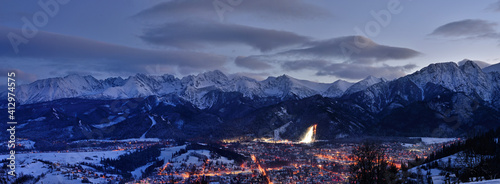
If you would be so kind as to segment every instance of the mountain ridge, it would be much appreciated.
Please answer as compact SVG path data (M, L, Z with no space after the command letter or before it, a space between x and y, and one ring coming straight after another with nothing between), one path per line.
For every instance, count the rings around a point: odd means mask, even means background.
M194 75L189 75L179 79L172 75L167 74L160 76L151 76L143 74L137 74L124 79L120 77L112 77L99 80L91 76L69 75L65 77L58 77L38 80L29 84L22 85L17 89L18 101L22 104L29 104L50 101L58 99L67 98L108 99L122 99L140 97L146 97L151 95L164 96L162 95L176 94L192 102L199 101L208 91L215 90L220 90L226 92L240 92L246 96L251 97L256 96L263 97L267 97L271 96L284 98L288 96L296 96L300 98L321 94L331 97L338 97L347 89L343 86L350 86L351 83L344 81L335 81L338 83L318 83L305 80L296 79L286 75L275 77L270 77L261 81L242 76L230 78L220 71L216 70ZM327 89L341 83L341 87L336 90L342 91L330 94ZM194 103L200 107L205 108L203 104Z
M21 104L17 110L20 133L34 139L44 139L49 134L61 139L70 139L74 140L95 138L118 139L145 137L190 139L248 137L272 137L275 130L287 124L280 137L292 140L298 139L306 128L314 124L318 124L318 139L332 139L363 135L408 136L434 136L438 137L463 136L472 131L483 131L500 125L500 74L496 72L485 72L473 62L466 61L461 67L455 63L444 63L432 64L412 74L390 81L373 77L369 77L355 84L339 80L330 84L318 84L308 81L295 79L285 75L274 77L261 81L245 77L228 77L220 71L215 71L191 76L179 79L171 75L151 76L140 74L125 79L112 78L99 81L91 76L70 76L37 81L23 87L20 97L30 90L36 90L26 99L40 102ZM63 98L47 101L42 99L53 99L58 96ZM152 125L152 117L157 124Z
M122 99L152 96L177 95L201 108L209 108L210 104L203 102L204 95L213 90L219 90L225 92L238 92L247 97L253 98L254 96L263 97L294 98L301 99L315 95L333 98L349 95L362 91L374 91L368 88L380 83L392 82L385 79L369 76L355 83L339 80L332 83L320 83L297 79L286 75L271 77L261 81L241 76L229 77L219 70L215 70L194 75L190 75L180 78L167 74L159 76L153 76L142 74L137 74L124 79L120 77L112 77L99 80L90 75L82 76L73 74L65 77L58 77L38 80L29 84L21 85L17 91L18 102L22 104L29 104L65 98L110 99ZM461 91L469 93L475 92L484 100L489 101L493 99L492 90L498 87L494 81L495 75L490 72L483 72L481 68L471 60L466 60L460 66L454 62L439 63L431 64L413 73L394 80L398 80L402 78L409 78L420 90L422 94L426 84L430 82L455 91ZM494 85L490 85L492 80Z

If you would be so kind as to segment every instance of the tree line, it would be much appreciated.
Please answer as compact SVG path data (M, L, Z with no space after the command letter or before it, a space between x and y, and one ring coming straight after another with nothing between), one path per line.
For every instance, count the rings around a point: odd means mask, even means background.
M433 167L440 167L445 170L456 174L457 177L463 182L483 180L496 179L500 178L500 146L499 142L500 134L500 127L494 130L491 130L485 133L478 134L469 138L464 141L455 143L445 147L431 154L424 162ZM450 156L455 154L457 158L453 160L449 158L446 164L440 164L439 160L446 157Z
M131 177L130 172L137 168L147 164L148 163L153 162L157 163L159 161L158 158L161 154L160 146L157 145L143 149L139 149L134 152L130 152L122 155L115 159L109 158L101 158L101 164L103 164L105 169L109 169L114 168L113 170L117 171L125 178Z

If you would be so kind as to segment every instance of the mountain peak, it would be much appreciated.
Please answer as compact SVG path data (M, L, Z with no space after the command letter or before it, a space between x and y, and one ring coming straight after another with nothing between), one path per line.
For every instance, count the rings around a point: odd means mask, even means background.
M284 74L281 75L276 78L290 79L294 79L294 78L288 75Z
M84 75L84 76L77 74L71 74L69 75L68 75L64 77L60 78L63 79L67 79L76 80L74 79L78 80L80 79L93 80L98 80L93 77L94 76L88 75Z
M285 74L281 75L276 77L270 76L266 79L264 81L270 82L279 81L289 83L293 83L294 80L298 80L296 79L291 77Z
M463 67L467 67L480 68L474 61L466 59L465 59L461 61L465 63L464 64L460 66Z
M415 74L424 73L434 73L439 72L452 71L459 70L459 67L457 63L453 62L445 62L443 63L433 63L427 66L416 72Z
M210 71L202 73L197 75L197 77L200 77L205 76L203 77L208 78L218 80L228 80L228 78L224 73L219 70L212 70L214 71Z
M375 76L370 75L368 76L364 79L356 83L360 83L370 86L377 83L382 82L386 82L387 80L383 78L373 77Z
M68 75L62 78L81 78L82 76L78 74L70 74Z
M353 83L348 82L344 80L339 79L333 83L332 84L323 94L324 96L331 97L338 97L344 94L344 93L347 89L353 85Z
M300 81L299 80L284 74L276 77L269 76L271 77L269 77L265 80L263 81L267 81L269 83L276 83L276 82L280 83L284 83L293 84L295 80L296 81Z
M382 78L378 78L370 75L369 76L362 80L354 84L347 89L345 93L347 94L351 94L356 92L364 90L373 85L382 82L386 82L386 80Z
M210 71L204 72L204 74L217 75L225 76L225 74L219 70L212 70L214 71Z
M145 78L149 77L145 74L141 73L137 73L136 75L130 77L137 78Z
M478 66L474 61L468 60L461 66L460 65L460 69L464 72L469 74L473 74L482 73L482 71L481 67Z
M462 61L456 62L460 65L462 65L466 63L467 62L471 61L474 62L470 59L464 58L466 59L460 60Z
M375 83L388 81L386 79L382 78L375 77L371 75L368 76L362 80L358 82L364 81L368 81L367 82L375 84L373 83Z

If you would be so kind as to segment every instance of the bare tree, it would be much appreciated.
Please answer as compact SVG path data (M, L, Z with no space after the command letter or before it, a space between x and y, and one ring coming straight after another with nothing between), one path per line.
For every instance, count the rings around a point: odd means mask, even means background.
M385 158L385 152L380 146L373 143L363 143L354 149L350 157L354 160L354 164L350 167L351 173L350 183L363 184L377 184L394 183L395 177L394 178L395 173L390 172L389 168L389 164ZM397 168L396 171L397 174Z
M468 181L473 181L475 176L476 181L482 180L481 176L483 176L483 170L481 166L486 160L487 156L479 154L477 154L474 150L470 149L468 149L459 153L457 159L456 158L457 164L461 169L460 172L460 179L465 182Z

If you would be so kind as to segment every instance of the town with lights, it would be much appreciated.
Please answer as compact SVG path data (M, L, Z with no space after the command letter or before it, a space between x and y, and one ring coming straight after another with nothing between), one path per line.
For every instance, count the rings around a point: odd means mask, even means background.
M307 129L302 140L295 142L284 140L275 140L271 138L255 139L250 141L226 140L217 144L195 143L188 143L197 145L195 149L186 151L185 148L193 145L181 146L183 151L173 153L171 159L167 160L163 166L156 169L155 174L136 181L142 183L203 183L207 182L230 183L344 183L349 181L349 168L354 162L351 153L359 143L353 142L336 142L316 140L315 135L316 124ZM461 140L457 139L435 143L426 143L415 140L415 144L396 142L384 142L381 146L389 164L401 169L402 165L420 158L424 159L435 150ZM238 159L234 159L222 156L216 150L223 150L235 153L244 157ZM163 148L167 151L172 148ZM179 150L178 146L173 148ZM198 147L205 147L204 150Z
M411 177L409 181L418 181L418 175L413 174L405 175L401 173L417 173L416 168L420 169L431 154L434 160L437 151L465 141L460 138L396 137L368 137L361 139L318 140L316 134L317 125L313 125L305 129L300 140L294 141L280 139L278 134L272 137L254 138L238 138L207 142L151 139L107 140L90 140L67 143L61 142L60 144L68 145L69 149L56 151L45 151L41 150L21 151L16 155L20 161L18 171L24 173L31 173L39 176L39 181L54 181L96 183L273 183L348 183L353 177L352 166L357 164L354 153L369 141L378 140L376 144L379 149L388 168L393 168L398 178ZM19 148L29 147L30 140L23 140L18 143ZM5 165L0 171L0 176L7 176Z

